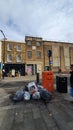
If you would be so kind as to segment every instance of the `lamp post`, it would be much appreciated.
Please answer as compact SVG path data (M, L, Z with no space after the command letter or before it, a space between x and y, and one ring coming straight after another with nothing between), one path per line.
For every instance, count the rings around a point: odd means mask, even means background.
M61 45L60 47L60 72L61 70Z
M5 40L6 38L4 33L3 30L0 29L0 31L2 34L4 38L4 44L3 48L4 46L3 51L3 62L2 60L3 63L2 72L2 76L4 79L5 69Z

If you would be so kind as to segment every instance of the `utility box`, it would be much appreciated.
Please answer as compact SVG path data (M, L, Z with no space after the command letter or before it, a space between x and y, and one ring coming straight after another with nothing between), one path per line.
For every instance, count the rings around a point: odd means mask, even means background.
M42 86L48 90L49 92L53 92L54 90L54 73L51 71L43 71L42 74Z

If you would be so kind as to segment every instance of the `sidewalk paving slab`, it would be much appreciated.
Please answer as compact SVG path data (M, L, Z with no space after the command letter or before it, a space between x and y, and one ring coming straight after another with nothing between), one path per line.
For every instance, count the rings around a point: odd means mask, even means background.
M45 104L42 100L31 100L27 102L20 102L15 104L11 103L13 104L6 106L1 106L0 109L0 122L1 120L0 126L0 130L31 130L73 130L73 124L72 126L73 120L73 106L69 101L65 100L63 94L55 92L54 95L53 99L49 102Z
M3 104L1 101L0 106L0 130L73 130L73 103L72 103L67 99L73 98L68 94L70 93L60 93L56 91L53 93L53 97L51 101L47 103L45 103L41 100L31 100L27 102L25 102L25 101L14 104L7 96L6 98L4 93L4 97ZM20 79L14 79L12 77L10 81L17 81ZM8 79L4 79L4 82L2 79L2 82L7 83L8 81ZM30 79L33 81L34 77ZM27 82L29 80L29 76L28 78ZM24 81L24 78L21 80Z

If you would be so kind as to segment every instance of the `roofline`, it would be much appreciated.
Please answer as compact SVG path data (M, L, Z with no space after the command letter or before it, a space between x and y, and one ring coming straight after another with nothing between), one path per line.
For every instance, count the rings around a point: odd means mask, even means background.
M73 44L73 42L69 42L59 41L55 41L51 40L53 41L49 40L51 41L47 40L43 40L43 38L38 36L39 37L35 36L31 36L27 35L25 36L25 40L27 36L27 38L35 38L42 39L42 42L49 42L53 43L51 42L55 43L59 43L64 44L62 43L67 44ZM15 41L6 39L5 41L10 42L22 43L26 43L26 41L22 42L24 41L17 41L13 40ZM3 42L5 40L3 39L0 40L1 41Z
M27 43L24 41L25 42L21 41L17 41L9 40L5 40L6 43L7 42L11 42L22 43ZM1 41L3 42L4 40L0 40Z
M59 43L64 44L62 43L69 44L73 44L73 42L65 42L61 41L63 42L59 41L53 41L43 40L43 42L49 42L53 43L51 42L55 43Z
M27 37L30 38L35 38L44 39L42 37L36 36L32 36L26 35L25 38Z

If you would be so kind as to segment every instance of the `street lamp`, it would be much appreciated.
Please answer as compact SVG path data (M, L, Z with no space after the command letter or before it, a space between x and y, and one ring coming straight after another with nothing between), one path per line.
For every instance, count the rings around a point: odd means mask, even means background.
M4 46L3 50L4 48L3 53L3 62L2 73L3 79L4 77L5 67L4 63L5 65L5 42L6 38L4 33L3 30L0 29L0 31L2 34L4 38Z
M0 31L4 37L5 40L6 38L4 32L0 29Z

